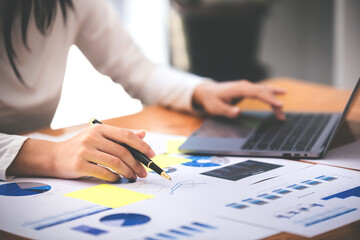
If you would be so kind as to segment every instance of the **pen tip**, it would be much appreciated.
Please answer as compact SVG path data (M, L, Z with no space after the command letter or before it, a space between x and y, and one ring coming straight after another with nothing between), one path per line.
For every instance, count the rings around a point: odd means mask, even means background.
M164 171L161 173L161 176L169 180L172 180L170 176Z

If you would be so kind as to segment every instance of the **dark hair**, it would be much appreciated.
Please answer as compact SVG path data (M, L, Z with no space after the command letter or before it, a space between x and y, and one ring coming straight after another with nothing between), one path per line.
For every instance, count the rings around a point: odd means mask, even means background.
M25 85L26 85L20 73L17 68L14 60L16 57L16 52L13 46L11 33L14 22L18 15L21 15L21 29L22 41L25 47L30 51L30 49L27 43L27 30L31 13L33 12L37 28L44 36L51 26L56 15L58 4L59 3L64 21L66 24L67 7L73 8L72 0L0 0L0 11L2 11L0 22L1 24L3 38L7 56L14 72L18 79Z

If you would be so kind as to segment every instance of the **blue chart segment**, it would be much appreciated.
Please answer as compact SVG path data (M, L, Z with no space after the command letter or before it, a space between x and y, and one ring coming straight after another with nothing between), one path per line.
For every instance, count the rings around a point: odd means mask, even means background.
M316 179L320 179L326 181L332 181L337 179L337 178L330 176L320 175L322 176L316 177Z
M1 185L0 186L0 195L7 196L25 196L34 195L46 192L50 190L51 186L46 184L33 182L18 182L16 183L9 183Z
M80 225L82 226L78 226L71 229L74 230L85 233L96 236L106 233L107 233L107 231L91 227L84 225Z
M192 160L192 161L181 164L185 166L196 167L215 167L220 166L229 162L229 160L225 158L220 157L206 156L190 156L185 158Z
M291 188L297 190L302 190L308 188L308 187L302 185L294 184L293 185L287 186L287 188Z
M336 198L345 199L349 197L359 197L360 199L360 186L341 192L337 193L333 195L327 196L329 197L322 198L322 200L329 200L333 198Z
M291 191L284 189L276 189L278 190L274 190L273 192L278 193L284 195L290 193L291 193Z
M207 224L199 222L193 222L188 224L180 226L176 228L170 229L165 232L159 233L156 236L152 237L147 237L144 239L148 240L152 240L159 239L160 236L161 238L162 239L176 239L186 237L197 237L202 235L199 235L205 233L208 231L213 231L217 229L217 227Z
M127 227L132 226L145 224L151 220L151 218L145 215L130 213L123 213L121 214L115 214L106 216L100 219L100 222L104 224L109 226L120 227Z

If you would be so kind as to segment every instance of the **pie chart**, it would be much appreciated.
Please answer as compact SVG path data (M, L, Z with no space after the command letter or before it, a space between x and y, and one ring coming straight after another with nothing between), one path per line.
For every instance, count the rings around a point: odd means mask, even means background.
M14 183L8 183L0 185L0 195L5 196L23 196L34 195L46 192L50 190L51 186L46 184L33 182L18 182Z
M146 216L146 215L131 213L123 213L119 214L115 214L106 216L100 219L100 222L104 224L109 226L120 227L124 227L140 225L144 224L150 221L150 217Z
M182 163L182 165L192 167L215 167L220 166L229 162L229 160L225 158L221 157L207 156L188 156L190 157L185 157L193 161Z

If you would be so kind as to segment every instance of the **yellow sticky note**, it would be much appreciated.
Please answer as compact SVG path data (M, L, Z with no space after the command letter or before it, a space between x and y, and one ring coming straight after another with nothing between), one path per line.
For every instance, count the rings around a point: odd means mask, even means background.
M181 140L176 139L178 140L168 140L167 143L167 153L170 154L172 153L175 154L179 153L178 149L185 141L185 139L179 139Z
M125 189L117 187L107 184L102 184L95 186L69 193L63 195L69 197L76 198L84 200L112 208L116 208L146 199L152 198L155 196L146 194L140 193Z
M159 155L152 158L152 159L156 165L157 165L161 168L165 168L170 166L182 163L191 161L191 160L186 158L174 156L168 155ZM151 169L147 168L146 169L147 172L153 171Z

